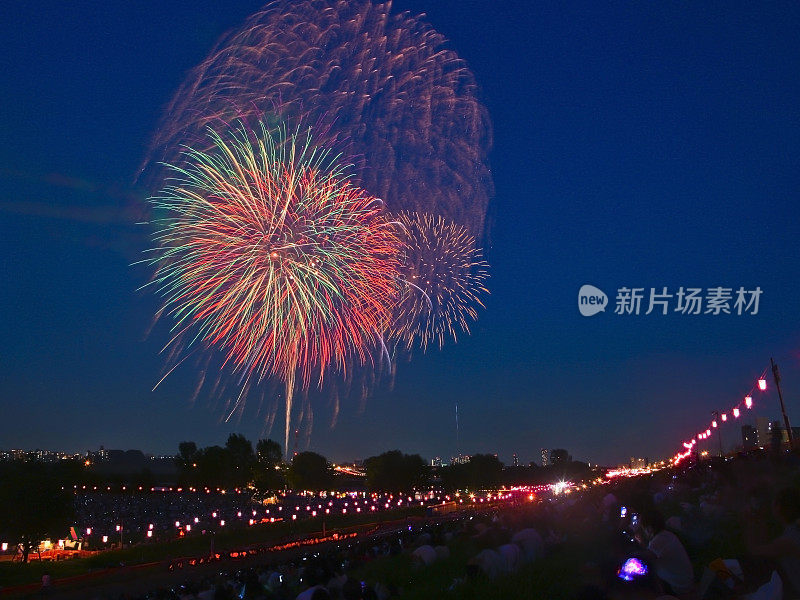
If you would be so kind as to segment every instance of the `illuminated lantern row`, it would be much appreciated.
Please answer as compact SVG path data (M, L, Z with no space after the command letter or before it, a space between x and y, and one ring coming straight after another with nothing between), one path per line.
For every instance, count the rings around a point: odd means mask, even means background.
M717 420L713 419L710 424L710 428L708 428L703 432L699 433L689 442L684 442L682 444L686 451L677 453L671 460L672 464L676 465L690 455L695 445L698 440L706 440L712 435L712 429L718 428L719 424ZM766 391L767 387L767 380L762 376L757 381L757 386L760 391ZM753 400L752 396L748 394L743 401L744 407L748 410L752 409L753 404ZM739 404L731 409L730 413L734 419L738 419L742 413ZM728 413L719 413L719 419L723 422L727 422L728 418Z

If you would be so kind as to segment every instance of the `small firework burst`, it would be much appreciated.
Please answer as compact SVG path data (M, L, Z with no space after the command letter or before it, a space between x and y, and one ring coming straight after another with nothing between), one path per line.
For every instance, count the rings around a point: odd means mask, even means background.
M477 320L479 308L484 308L483 299L489 293L485 285L488 278L488 266L475 246L475 240L462 226L428 214L402 213L396 218L400 224L403 241L401 276L404 287L400 300L395 309L389 338L409 352L416 345L426 350L429 344L437 344L441 348L447 338L457 339L460 332L470 333L470 322Z

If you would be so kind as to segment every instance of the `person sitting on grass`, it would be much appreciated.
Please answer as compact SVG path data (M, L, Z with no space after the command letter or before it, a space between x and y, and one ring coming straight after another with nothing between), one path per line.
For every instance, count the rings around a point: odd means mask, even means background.
M682 600L694 600L697 596L694 581L694 574L692 564L687 552L679 538L672 532L666 529L664 516L657 509L649 509L639 514L640 530L643 535L643 541L647 540L647 548L645 552L645 558L654 565L656 574L663 584L666 590Z
M800 491L793 487L788 487L779 491L773 503L773 510L775 515L784 527L782 533L775 539L768 543L753 548L751 553L755 556L774 560L784 585L784 599L800 598Z

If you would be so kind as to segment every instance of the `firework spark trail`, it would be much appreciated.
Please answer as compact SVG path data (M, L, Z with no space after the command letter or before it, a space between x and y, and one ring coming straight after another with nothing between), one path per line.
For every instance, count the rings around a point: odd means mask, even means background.
M429 344L436 343L441 348L449 336L456 340L460 331L469 333L470 322L478 319L478 309L484 307L483 300L488 291L485 285L488 278L488 266L475 246L474 238L461 226L427 214L401 213L396 217L401 226L403 242L401 276L406 287L394 312L394 319L388 337L408 352L416 345L426 350Z
M285 382L287 443L295 382L307 389L314 374L321 387L326 370L346 371L349 365L363 363L373 357L396 301L399 241L396 229L382 214L382 203L350 183L343 168L329 152L313 147L309 128L288 133L285 126L275 130L262 123L255 130L240 122L225 135L209 130L210 150L184 149L183 160L171 169L173 174L162 192L150 201L164 216L155 220L159 230L153 235L156 245L148 262L157 268L152 284L164 298L166 314L174 319L174 342L189 348L202 344L222 351L225 365L246 381L228 418L235 412L249 383L276 377Z
M226 35L202 64L193 70L170 102L153 143L148 159L151 165L157 160L178 161L180 144L198 145L208 125L240 118L260 120L267 115L281 119L302 118L327 135L326 146L337 140L349 156L359 157L356 172L358 185L385 200L392 211L404 210L437 214L465 226L477 240L483 235L485 215L493 186L487 158L491 143L491 125L485 107L476 99L477 87L474 76L441 35L420 19L407 13L391 15L391 3L373 4L366 0L280 0L248 19L242 27Z

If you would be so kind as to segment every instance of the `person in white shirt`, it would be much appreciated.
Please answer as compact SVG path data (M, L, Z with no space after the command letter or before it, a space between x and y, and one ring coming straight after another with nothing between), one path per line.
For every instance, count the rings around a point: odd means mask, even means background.
M667 585L669 590L676 596L682 600L693 600L697 597L692 564L687 552L679 538L672 532L666 529L663 515L658 510L649 510L642 513L639 517L641 526L645 539L649 539L647 549L651 556L658 578Z

